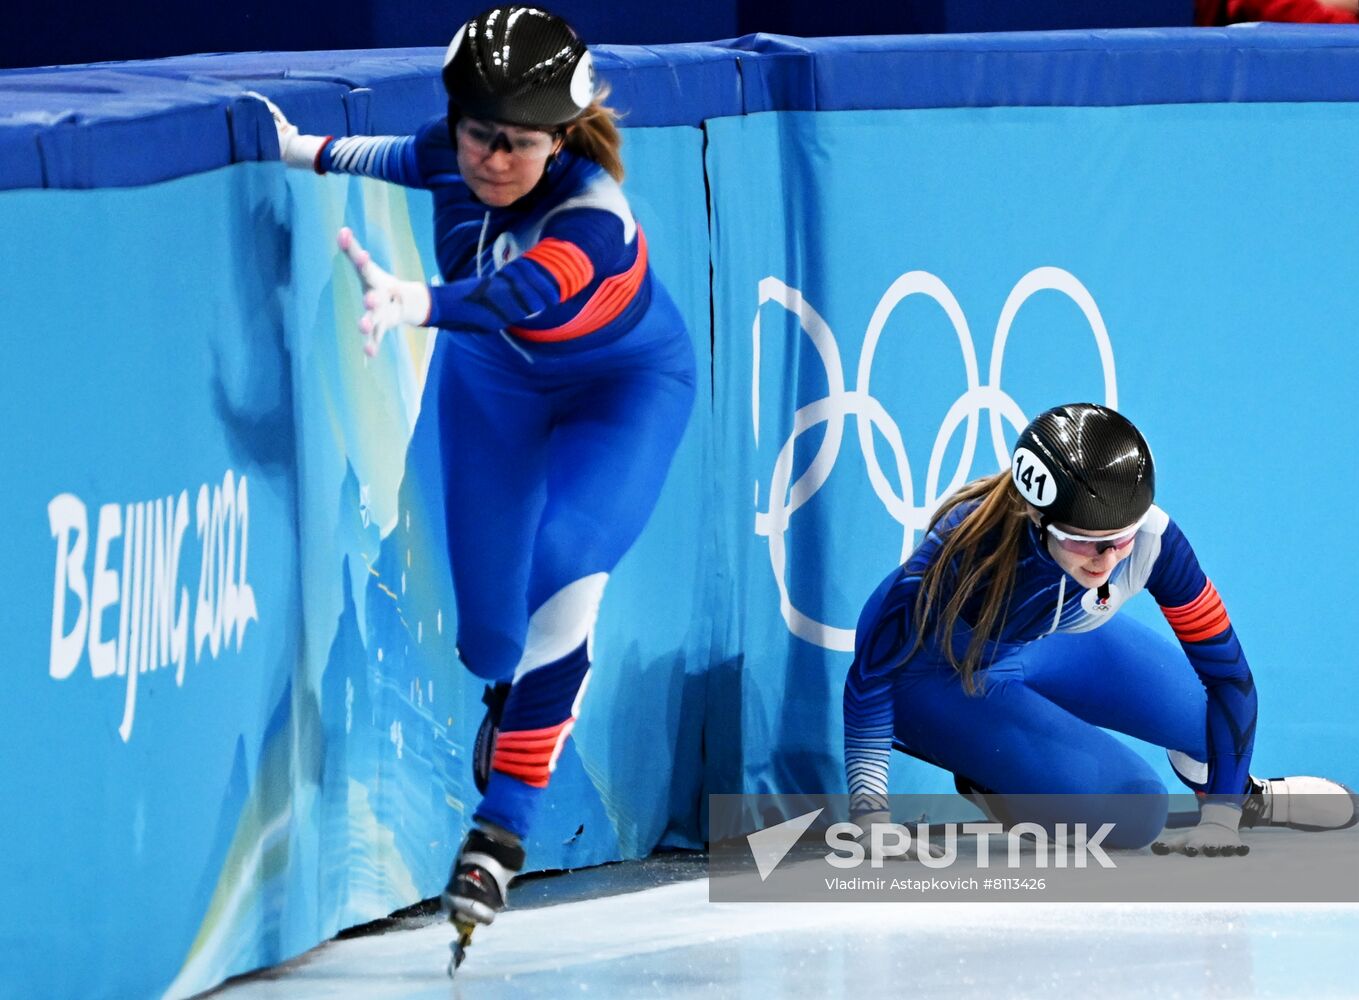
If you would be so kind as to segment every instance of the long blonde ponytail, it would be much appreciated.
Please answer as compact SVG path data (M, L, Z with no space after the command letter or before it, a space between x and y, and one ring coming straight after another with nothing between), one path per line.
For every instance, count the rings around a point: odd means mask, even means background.
M938 553L923 574L913 613L916 639L907 659L932 638L941 646L948 661L958 673L967 694L978 694L977 674L987 642L1001 633L1013 590L1021 539L1028 523L1027 506L1012 483L1008 470L968 483L948 499L933 516L930 530L961 503L979 502L946 537ZM984 585L984 594L976 622L968 623L973 631L968 646L960 661L951 641L962 611Z

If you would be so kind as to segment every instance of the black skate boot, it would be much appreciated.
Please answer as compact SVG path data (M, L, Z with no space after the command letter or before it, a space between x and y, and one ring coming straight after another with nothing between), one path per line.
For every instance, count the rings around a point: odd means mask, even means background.
M457 937L451 945L452 957L448 972L451 976L461 964L474 929L479 925L492 923L497 913L506 908L509 883L524 865L525 852L517 836L492 824L482 822L470 830L454 863L448 884L442 896L443 907L457 931Z
M1241 827L1280 826L1308 832L1344 829L1354 826L1359 820L1355 795L1349 788L1333 780L1311 776L1293 776L1268 779L1249 778L1248 795L1243 805Z
M499 725L511 686L507 681L493 685L487 685L483 694L482 701L487 706L487 710L477 732L473 752L473 771L474 781L479 793L485 794L491 770L491 766Z
M1014 824L1014 818L1006 808L997 793L983 787L965 776L955 773L953 777L956 791L976 805L991 822L999 823L1008 828Z

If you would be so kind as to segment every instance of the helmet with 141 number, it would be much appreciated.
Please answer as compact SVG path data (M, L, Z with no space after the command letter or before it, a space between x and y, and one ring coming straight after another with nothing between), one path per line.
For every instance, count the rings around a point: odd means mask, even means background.
M1148 444L1130 420L1115 411L1097 404L1079 403L1055 407L1034 418L1018 437L1012 458L1011 477L1021 496L1040 511L1044 525L1056 522L1086 531L1114 530L1133 525L1147 512L1155 496L1154 461Z
M456 34L448 47L442 73L450 104L450 117L459 115L527 127L554 128L577 118L592 101L595 91L593 60L584 43L564 19L538 8L522 6L498 6L470 19Z

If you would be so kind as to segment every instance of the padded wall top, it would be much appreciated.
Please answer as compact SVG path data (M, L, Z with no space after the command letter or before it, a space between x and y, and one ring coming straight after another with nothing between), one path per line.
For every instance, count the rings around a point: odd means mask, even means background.
M758 34L716 43L596 47L597 64L627 127L695 126L710 118L766 111L999 106L1111 105L1259 101L1359 101L1359 30L1345 26L1262 25L1227 29L1157 29L805 39ZM444 110L440 48L351 51L211 54L148 61L0 72L0 188L88 188L147 184L244 161L276 158L274 130L262 105L242 93L249 88L269 94L304 131L320 134L388 134L408 132Z
M742 61L745 111L808 109L825 110L1011 106L1114 106L1175 103L1359 101L1359 30L1352 26L1288 25L1268 24L1217 29L1181 28L808 39L756 34L727 43L758 57Z

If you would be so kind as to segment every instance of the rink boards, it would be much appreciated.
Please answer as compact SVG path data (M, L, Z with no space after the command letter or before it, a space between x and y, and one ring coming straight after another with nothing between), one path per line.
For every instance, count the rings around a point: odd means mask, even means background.
M1355 183L1359 79L1348 33L1109 33L812 43L783 39L617 53L613 70L627 125L628 193L700 355L700 400L656 515L611 582L596 639L597 674L529 851L533 868L580 866L704 841L703 792L841 788L839 698L857 609L950 487L999 467L1019 421L1061 398L1115 402L1142 426L1158 457L1161 504L1182 524L1222 595L1254 668L1262 706L1256 757L1262 772L1318 771L1357 781L1349 745L1356 690L1343 640L1354 627L1344 500L1354 492L1355 427L1342 410L1355 382ZM357 346L358 289L331 242L346 224L397 274L435 273L428 196L349 178L287 173L272 158L272 127L238 91L247 77L314 131L398 132L439 111L436 52L336 55L281 57L208 57L74 72L65 97L50 72L0 108L8 187L0 196L10 257L4 282L11 351L0 385L1 457L14 516L0 597L14 650L2 723L6 915L0 933L9 979L27 995L187 996L237 972L278 962L349 926L437 893L475 801L467 762L481 691L457 665L431 407L438 385L437 338L411 330L366 363ZM903 759L894 770L894 789L934 791L940 776ZM1156 621L1147 599L1126 612Z

